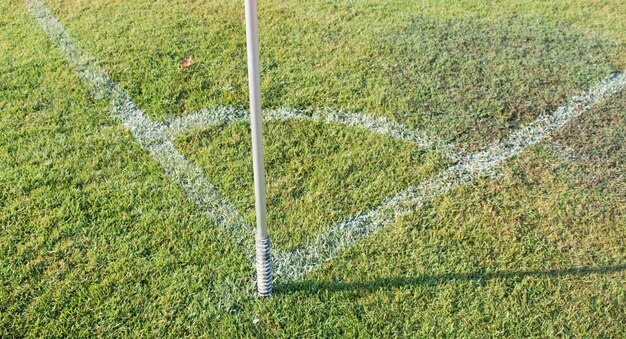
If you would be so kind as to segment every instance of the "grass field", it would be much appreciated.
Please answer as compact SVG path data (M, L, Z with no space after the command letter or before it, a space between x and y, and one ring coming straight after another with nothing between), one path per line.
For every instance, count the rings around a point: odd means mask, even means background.
M248 102L243 1L5 0L0 5L0 337L83 336L169 336L406 336L503 337L552 336L621 337L626 335L626 85L626 5L620 0L495 1L324 1L262 0L259 4L263 105L276 117L265 122L269 222L277 266L274 297L260 300L254 296L252 257L254 213L249 126L245 119ZM177 62L190 56L194 64L182 70Z

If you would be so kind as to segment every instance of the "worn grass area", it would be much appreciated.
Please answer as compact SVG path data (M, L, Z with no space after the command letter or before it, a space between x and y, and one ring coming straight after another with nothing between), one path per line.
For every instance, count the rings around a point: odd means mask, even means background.
M251 297L249 254L238 249L205 217L111 114L108 103L96 100L24 8L20 0L0 1L0 256L0 337L84 336L341 336L440 335L461 336L624 336L626 319L626 184L625 180L626 96L624 91L580 117L545 142L503 166L498 177L483 179L449 193L297 281L279 283L274 298L262 301ZM361 0L346 2L317 1L309 3L267 1L262 3L263 87L266 106L333 107L383 115L473 150L494 140L624 66L623 5L620 1L506 2L488 6L475 1L445 2L376 2ZM241 2L50 1L46 2L84 49L130 92L133 100L155 119L171 118L216 105L247 106ZM291 249L340 219L363 210L444 167L447 163L434 153L376 135L337 126L290 122L267 124L268 181L271 226L279 246ZM248 129L243 124L194 132L178 138L177 145L249 219L252 202ZM195 60L191 70L177 69L179 59L190 55Z

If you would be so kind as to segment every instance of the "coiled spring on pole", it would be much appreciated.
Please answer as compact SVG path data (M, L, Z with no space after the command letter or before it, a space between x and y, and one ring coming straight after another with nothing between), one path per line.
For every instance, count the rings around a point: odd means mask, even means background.
M256 240L256 259L257 281L257 285L259 296L264 297L270 296L272 292L272 269L270 251L270 239L268 235L264 238L259 238L257 235Z

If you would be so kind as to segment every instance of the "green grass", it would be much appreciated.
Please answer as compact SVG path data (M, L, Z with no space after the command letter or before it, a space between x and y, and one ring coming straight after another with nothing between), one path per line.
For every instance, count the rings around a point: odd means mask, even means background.
M626 98L624 91L581 116L546 141L502 166L500 174L460 187L347 251L297 281L279 282L273 299L256 300L249 292L251 268L247 256L228 240L111 115L109 104L96 99L19 1L0 2L0 260L0 336L276 336L593 336L622 337L626 320L626 184L625 180ZM505 135L624 66L624 5L619 1L510 1L485 4L477 1L316 1L305 4L289 1L262 1L261 18L264 104L268 107L331 107L384 116L473 151ZM153 119L165 120L217 105L247 106L242 2L188 1L51 1L46 3L72 35ZM266 138L270 224L277 247L285 249L305 243L336 222L365 211L408 186L429 177L451 164L434 152L356 129L312 123L266 123ZM239 124L196 131L177 138L176 145L248 219L252 221L252 181L248 125ZM177 62L191 55L195 64L189 69L179 70Z
M268 207L268 223L272 225L273 242L281 249L289 249L311 242L318 234L339 222L375 207L401 189L418 183L449 163L439 155L416 147L408 143L396 141L379 135L354 129L320 123L306 124L296 122L268 123L265 130ZM214 128L180 138L181 151L204 169L207 176L246 217L254 225L254 202L253 179L251 175L251 140L249 124L238 124L227 128Z

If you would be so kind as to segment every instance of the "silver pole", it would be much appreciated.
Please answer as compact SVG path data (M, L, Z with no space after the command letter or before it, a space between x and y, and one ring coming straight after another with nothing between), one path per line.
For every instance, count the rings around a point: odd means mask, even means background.
M252 142L255 195L256 199L255 203L257 227L256 234L256 263L258 292L260 296L270 296L272 291L272 272L270 250L270 242L267 227L266 204L263 135L262 137L262 118L260 88L259 55L257 17L257 7L256 0L245 0L245 7L248 69L250 107Z

